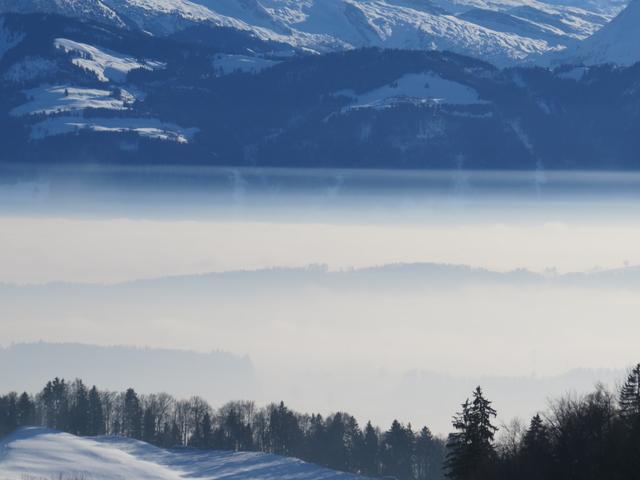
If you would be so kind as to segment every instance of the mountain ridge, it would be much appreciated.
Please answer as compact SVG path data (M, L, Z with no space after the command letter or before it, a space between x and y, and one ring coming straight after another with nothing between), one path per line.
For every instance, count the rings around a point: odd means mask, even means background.
M450 50L463 54L480 56L500 64L510 64L540 57L545 53L560 50L590 35L607 23L617 10L613 6L606 12L585 10L572 6L552 5L533 0L523 3L506 0L488 2L468 0L454 4L443 0L431 2L367 0L334 0L295 2L288 0L265 0L252 2L193 0L96 0L87 5L73 0L42 0L30 5L14 0L0 0L0 12L36 13L40 12L55 13L88 20L98 21L119 27L130 25L157 35L168 35L199 24L233 28L248 32L264 40L281 42L297 48L320 52L367 47ZM495 21L486 21L467 12L480 9L494 16Z

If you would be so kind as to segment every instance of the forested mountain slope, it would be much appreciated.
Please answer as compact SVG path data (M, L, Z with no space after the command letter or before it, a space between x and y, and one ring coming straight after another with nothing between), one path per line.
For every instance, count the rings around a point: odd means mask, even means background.
M0 157L2 162L163 163L256 166L513 169L625 169L638 167L640 103L640 66L560 66L554 69L532 68L501 69L481 61L449 52L365 49L317 55L296 50L287 44L264 40L238 29L197 27L164 37L56 16L6 14L0 17L2 35L0 65L0 137L4 147Z

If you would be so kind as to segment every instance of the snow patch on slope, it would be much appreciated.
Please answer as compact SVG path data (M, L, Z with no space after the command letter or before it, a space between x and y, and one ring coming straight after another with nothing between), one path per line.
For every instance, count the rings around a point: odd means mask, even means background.
M182 144L189 143L193 137L199 130L195 128L183 128L175 124L165 123L153 118L131 118L127 117L117 118L113 117L109 118L64 116L49 118L32 126L31 139L38 140L52 136L78 132L84 130L98 132L125 133L134 133L142 137L174 142Z
M204 23L219 27L226 27L250 32L263 40L289 44L296 47L327 51L332 49L349 47L343 43L332 37L323 33L311 34L294 30L271 21L254 24L249 21L253 18L242 8L235 10L239 16L228 16L215 10L216 2L210 2L183 0L103 0L111 7L134 22L141 28L154 34L165 35L171 34L198 23ZM243 5L247 2L239 2L235 2Z
M0 442L0 478L11 480L21 480L30 476L41 478L65 478L73 476L95 480L112 480L122 478L132 478L154 480L177 480L182 478L179 473L163 466L139 459L128 453L116 448L110 448L93 440L75 437L71 435L38 428L27 428L14 433Z
M178 480L192 478L203 480L225 479L230 480L362 480L363 477L334 471L294 459L259 453L241 453L217 451L199 451L188 449L164 450L139 441L119 438L81 438L40 428L26 428L18 431L0 441L0 478L8 480L22 480L29 476L48 478L86 473L90 480L138 479L153 480Z
M126 26L121 18L101 0L0 0L0 12L27 13L40 12L80 18L86 21L91 20L110 24L122 28Z
M125 82L127 74L131 71L137 69L151 70L164 68L166 65L160 62L147 60L139 61L131 57L115 52L102 49L86 44L67 39L59 38L54 41L55 48L62 50L66 53L77 56L72 61L74 65L95 74L99 81L104 82L114 81L120 83Z
M30 101L15 108L10 112L14 116L19 116L41 114L52 114L77 111L85 109L93 109L126 110L135 99L131 94L123 89L117 97L112 91L96 89L72 87L64 86L41 86L24 92Z
M468 105L482 103L476 91L464 85L441 77L432 73L406 74L389 85L361 94L357 94L350 90L338 92L335 94L350 97L354 102L348 109L363 108L385 108L400 103L426 104L424 103L437 104Z
M575 61L590 65L609 63L627 66L640 62L640 0L632 0L628 6L616 18L577 47L570 57Z

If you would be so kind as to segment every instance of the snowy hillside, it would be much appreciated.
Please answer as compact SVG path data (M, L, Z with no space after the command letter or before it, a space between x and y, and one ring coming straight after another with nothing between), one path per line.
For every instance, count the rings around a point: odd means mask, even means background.
M119 16L101 0L31 0L27 1L23 0L0 0L0 11L6 12L27 13L35 12L56 14L73 17L80 17L89 20L99 21L121 27L126 25Z
M0 441L0 477L4 480L23 480L27 478L82 478L88 480L114 480L118 479L173 480L192 478L203 480L225 479L230 480L267 480L276 478L283 480L354 480L360 477L323 468L294 459L259 453L239 453L216 451L198 451L186 449L174 450L164 450L139 441L110 437L89 439L39 428L26 428L18 431Z
M163 68L163 64L159 62L147 61L140 62L133 58L122 55L115 52L106 51L93 46L67 39L58 38L54 43L55 47L74 57L71 63L84 70L89 71L96 75L97 79L102 82L107 82L111 81L120 82L124 82L128 73L132 70L137 69L144 69L149 70Z
M434 104L450 104L467 105L481 103L477 92L466 86L429 73L422 73L418 74L407 74L390 84L359 95L349 90L336 93L350 98L353 102L347 109L368 108L380 109L393 106L399 103L420 103L430 102Z
M248 1L228 0L97 0L89 5L78 0L39 0L32 2L17 0L0 0L0 12L54 12L86 20L93 20L119 27L127 24L155 35L168 35L195 25L206 24L219 27L227 27L251 33L259 39L288 44L297 48L319 52L371 46L388 48L449 50L503 64L535 59L548 52L560 51L588 37L610 21L620 8L619 4L604 2L590 9L567 5L545 3L537 0L435 0L431 1L401 0L259 0Z
M606 63L612 63L620 65L630 65L640 62L640 0L632 0L628 7L624 10L609 24L581 44L572 52L570 57L574 62L592 65Z

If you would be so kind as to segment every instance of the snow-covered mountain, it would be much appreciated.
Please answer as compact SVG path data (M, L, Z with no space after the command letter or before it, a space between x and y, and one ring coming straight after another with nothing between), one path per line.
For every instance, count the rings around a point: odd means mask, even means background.
M59 478L63 479L80 478L91 480L141 479L150 480L177 480L189 478L208 480L223 478L230 480L267 480L275 478L283 480L355 480L363 477L330 470L295 459L260 453L239 453L219 451L200 451L188 449L164 450L136 440L112 437L82 438L41 428L24 428L0 440L0 477L4 480L23 480L27 478Z
M0 0L0 11L6 12L25 13L49 13L103 22L123 27L125 24L115 11L110 8L100 0L31 0L27 1L21 0Z
M262 166L299 166L302 157L306 166L436 168L538 168L637 167L638 138L629 125L636 125L640 110L636 68L562 67L553 70L521 68L501 70L486 62L448 52L403 49L351 48L324 54L305 54L282 42L262 40L250 30L198 25L167 36L151 35L146 31L45 14L0 14L0 90L0 140L4 141L0 160L125 162L152 161ZM361 35L404 43L416 38L408 33L406 39L386 23L395 18L391 13L411 10L409 0L397 3L363 0L357 5L374 18L376 7L387 9L384 17ZM342 29L340 22L330 23L337 31L319 34L310 27L313 18L298 18L292 2L290 22L306 25L309 39L318 34L330 39ZM592 41L632 19L638 4L634 3ZM430 4L431 13L418 0L425 16L458 22L460 18ZM266 26L276 15L254 8L250 20L271 33ZM227 14L239 14L230 7L248 9L247 5L229 1ZM468 44L479 56L486 44ZM287 37L286 27L278 27L275 38ZM339 5L339 0L327 0L323 8ZM309 13L319 7L308 0ZM356 20L344 17L345 26ZM495 45L494 55L504 51Z
M201 23L247 31L264 40L270 40L317 52L371 46L388 48L449 50L486 59L498 64L506 64L526 60L533 60L548 52L560 51L593 34L609 21L620 8L620 4L603 2L589 8L546 3L536 0L200 0L40 0L26 2L20 0L0 0L0 12L50 12L108 23L115 26L134 26L155 35L167 35Z
M640 61L640 0L632 0L628 7L623 11L607 25L580 44L572 51L569 57L573 62L591 65L610 63L621 65L632 65Z

